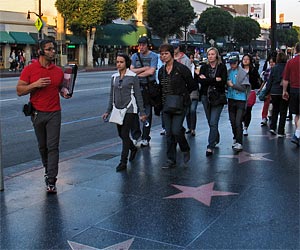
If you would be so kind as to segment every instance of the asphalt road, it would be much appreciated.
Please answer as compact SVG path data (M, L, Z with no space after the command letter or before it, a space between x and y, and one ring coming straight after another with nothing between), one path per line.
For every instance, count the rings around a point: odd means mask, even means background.
M62 109L62 122L60 151L64 152L104 140L117 137L117 131L113 124L103 122L101 115L105 112L107 105L110 86L110 78L114 71L108 71L104 72L91 72L79 73L76 82L75 89L72 99L61 99ZM0 79L0 83L1 98L0 102L1 106L1 121L2 143L2 166L6 168L34 160L39 159L39 154L36 140L32 125L29 117L25 117L21 111L24 104L28 102L29 96L17 97L15 87L19 77L13 77ZM154 125L159 124L160 120L157 116L154 120Z

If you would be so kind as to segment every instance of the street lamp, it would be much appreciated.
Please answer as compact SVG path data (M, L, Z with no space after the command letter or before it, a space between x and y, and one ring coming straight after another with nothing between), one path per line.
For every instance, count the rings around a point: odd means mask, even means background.
M42 12L41 14L41 0L39 0L39 13L37 14L36 12L32 12L29 10L28 9L27 17L28 21L30 18L30 14L32 13L36 15L39 19L42 23L42 21L41 16L42 18L43 14ZM42 26L39 30L38 37L39 40L42 39Z

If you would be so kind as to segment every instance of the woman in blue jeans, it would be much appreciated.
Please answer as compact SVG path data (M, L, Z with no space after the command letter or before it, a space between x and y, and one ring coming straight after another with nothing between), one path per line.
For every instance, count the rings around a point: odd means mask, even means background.
M214 86L219 93L225 93L225 88L227 80L227 69L225 65L221 62L221 58L217 49L212 47L207 50L208 59L208 63L200 67L199 81L201 85L201 101L203 105L209 127L209 132L208 143L206 152L206 156L211 156L215 147L220 141L220 137L219 133L218 126L220 115L223 109L224 104L214 105L216 106L211 105L208 101L207 95L207 91L209 86Z

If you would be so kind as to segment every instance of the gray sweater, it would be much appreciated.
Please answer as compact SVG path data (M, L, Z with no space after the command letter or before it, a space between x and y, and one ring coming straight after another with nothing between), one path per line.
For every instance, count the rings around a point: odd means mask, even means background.
M122 109L127 107L127 106L131 100L131 92L133 88L133 92L134 98L133 102L128 109L126 113L140 113L140 115L145 115L144 106L140 87L139 80L136 74L132 70L127 69L125 74L122 80L120 80L120 76L119 72L112 75L111 81L111 85L110 96L107 111L107 113L111 113L113 105L113 99L115 104L116 108ZM136 111L133 106L137 106L138 110ZM114 93L114 98L112 97Z

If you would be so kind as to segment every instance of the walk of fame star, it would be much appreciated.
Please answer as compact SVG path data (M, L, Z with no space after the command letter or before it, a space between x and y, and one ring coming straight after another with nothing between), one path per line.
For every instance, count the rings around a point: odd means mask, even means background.
M96 248L85 245L78 243L70 241L67 241L70 246L72 250L129 250L129 248L133 242L134 240L134 238L132 238L128 240L111 246L101 249Z
M206 206L210 206L211 202L212 196L221 196L236 195L239 193L226 192L213 190L214 184L214 182L212 182L207 184L196 187L182 186L173 184L171 185L183 192L177 194L166 197L164 197L164 199L168 199L187 198L192 198L206 205Z
M258 161L274 161L270 159L263 157L266 155L271 153L256 153L252 154L248 152L244 151L242 151L237 154L231 155L219 155L219 157L230 158L236 158L240 161L237 163L242 163L253 160Z

